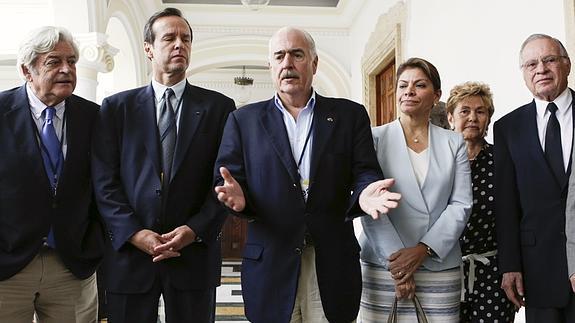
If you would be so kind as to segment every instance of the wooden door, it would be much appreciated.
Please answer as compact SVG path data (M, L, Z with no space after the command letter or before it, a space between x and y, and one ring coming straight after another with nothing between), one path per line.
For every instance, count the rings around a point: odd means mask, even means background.
M245 244L247 232L247 220L239 218L240 217L229 215L223 227L222 232L221 246L222 248L222 258L227 259L241 259L242 251Z
M376 77L376 103L377 107L376 120L376 125L382 125L390 122L396 119L395 94L395 62L391 61Z

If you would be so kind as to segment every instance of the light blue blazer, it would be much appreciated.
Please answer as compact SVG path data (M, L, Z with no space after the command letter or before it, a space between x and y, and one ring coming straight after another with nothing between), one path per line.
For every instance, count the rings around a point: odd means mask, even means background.
M378 161L386 178L395 178L396 182L391 190L403 194L399 206L377 220L367 216L362 217L363 232L360 238L362 260L388 267L388 256L401 249L414 246L420 241L432 248L438 257L428 257L422 264L427 270L440 271L458 266L461 262L461 252L458 240L464 229L472 208L472 189L470 168L465 145L462 135L430 124L429 129L429 162L427 174L420 189L411 163L401 124L397 121L372 129Z

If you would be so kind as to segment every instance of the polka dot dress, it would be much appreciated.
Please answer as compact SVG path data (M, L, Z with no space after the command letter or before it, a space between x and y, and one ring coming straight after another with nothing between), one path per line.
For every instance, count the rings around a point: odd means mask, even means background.
M493 146L485 142L482 149L475 159L471 161L473 192L473 209L465 230L460 239L460 243L463 255L476 254L483 254L497 249L495 222L494 177ZM497 268L497 255L486 257L490 262L487 266L476 260L475 278L472 294L467 290L469 275L469 262L464 262L465 288L465 301L461 303L461 322L514 322L514 306L506 297L505 293L500 287L500 275Z

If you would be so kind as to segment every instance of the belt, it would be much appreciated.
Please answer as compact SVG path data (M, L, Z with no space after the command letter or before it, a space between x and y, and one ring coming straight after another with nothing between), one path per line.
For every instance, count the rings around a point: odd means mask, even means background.
M461 289L462 287L461 296L461 302L465 301L465 293L466 291L464 281L465 278L464 273L464 263L469 261L469 269L468 288L467 290L469 294L472 294L474 289L475 271L477 266L475 262L477 261L482 263L484 265L490 265L490 260L486 257L491 257L497 255L497 250L493 250L480 254L470 254L462 257L462 264L460 265L461 277Z

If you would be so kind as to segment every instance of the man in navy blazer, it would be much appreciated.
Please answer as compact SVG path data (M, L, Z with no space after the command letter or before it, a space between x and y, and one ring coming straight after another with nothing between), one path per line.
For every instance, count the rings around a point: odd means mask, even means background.
M359 246L354 233L352 219L366 211L375 216L396 206L400 195L386 190L394 181L383 179L376 158L367 114L364 107L349 100L323 97L312 90L312 80L317 68L318 59L313 38L305 31L285 26L273 35L269 44L269 64L276 91L275 98L244 107L232 113L228 119L216 163L216 191L218 198L236 214L249 218L247 243L243 252L242 273L242 293L248 320L255 323L320 322L353 322L357 316L362 286L359 259Z
M94 322L97 317L97 296L95 271L103 255L104 232L92 198L93 193L90 172L90 160L92 131L99 105L72 94L76 84L76 63L79 58L79 52L70 33L62 28L49 26L37 29L23 42L18 55L18 68L27 81L23 86L0 93L0 202L0 322L32 322L35 311L40 321L65 322ZM41 134L48 127L52 129L56 165L46 155L47 140ZM81 314L76 311L82 306Z
M226 117L235 107L233 100L215 92L190 85L186 79L186 70L189 64L192 38L191 27L178 9L166 8L150 17L144 29L144 49L152 64L152 81L150 85L116 94L103 100L94 147L93 172L98 206L108 226L112 248L105 259L109 322L156 322L159 298L163 294L167 322L213 322L215 310L215 288L220 282L220 230L227 213L214 196L212 189L213 169ZM176 137L172 153L164 145L168 130L158 133L168 109L172 109L169 124Z
M496 181L496 212L499 261L499 269L503 273L502 286L508 297L517 307L526 306L526 322L575 322L575 299L570 287L566 258L565 213L568 177L571 170L571 157L573 132L573 107L574 93L566 86L571 66L567 52L559 40L544 34L533 34L525 40L520 50L521 66L525 83L535 98L532 102L511 112L496 122L494 126L494 138Z

